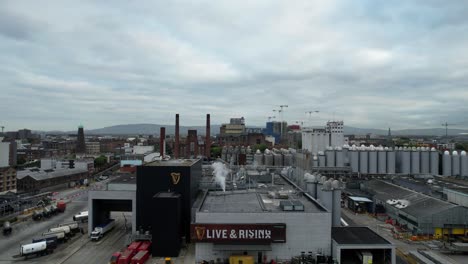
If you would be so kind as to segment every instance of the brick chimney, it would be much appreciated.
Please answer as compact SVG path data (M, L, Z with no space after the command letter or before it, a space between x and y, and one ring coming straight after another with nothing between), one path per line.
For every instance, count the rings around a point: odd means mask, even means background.
M180 150L179 143L180 145L179 138L179 114L176 114L175 127L175 138L174 155L177 160L179 157L179 148Z
M209 159L210 159L211 145L210 128L210 114L207 114L206 117L206 131L205 148L205 156Z

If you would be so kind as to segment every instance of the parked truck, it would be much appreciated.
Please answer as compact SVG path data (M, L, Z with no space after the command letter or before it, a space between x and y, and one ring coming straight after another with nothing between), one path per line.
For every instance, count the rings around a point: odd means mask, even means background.
M109 221L105 224L100 225L96 226L92 232L91 233L91 240L98 240L101 238L115 226L115 220L113 219L109 219Z
M3 235L5 235L6 236L11 234L12 230L12 229L11 225L9 221L5 221L3 224Z
M132 250L128 249L126 249L120 256L118 260L118 264L130 264L132 258L135 254Z
M47 246L47 242L45 241L40 241L42 242L30 243L32 244L21 245L20 250L20 256L24 256L26 260L29 256L35 255L38 256L53 253L53 248Z
M64 212L66 209L66 203L64 201L61 201L57 202L57 211L60 212Z
M34 238L32 241L32 243L36 243L44 241L47 243L47 247L51 249L52 250L56 249L58 241L57 236L55 235L48 235L50 236L46 236L38 238Z
M142 250L144 251L139 251L136 255L132 257L131 262L131 264L143 264L148 260L150 255L149 252L150 251Z
M58 242L66 242L68 239L68 237L66 236L64 231L56 231L54 232L46 232L42 234L44 238L45 237L54 236L56 237Z
M88 211L83 211L78 214L73 216L73 221L83 222L87 222L88 220Z
M119 259L122 253L120 252L115 252L111 257L110 262L109 260L109 264L118 264Z
M36 210L33 212L32 219L37 221L41 220L44 216L44 214L43 209L38 209L40 210Z
M76 233L80 232L80 228L79 227L78 222L74 221L74 222L63 223L58 225L58 227L68 226L69 227L71 232L75 234Z
M71 230L69 226L63 226L61 227L51 228L50 227L49 232L64 232L66 237L70 237L74 235L75 234L71 233Z

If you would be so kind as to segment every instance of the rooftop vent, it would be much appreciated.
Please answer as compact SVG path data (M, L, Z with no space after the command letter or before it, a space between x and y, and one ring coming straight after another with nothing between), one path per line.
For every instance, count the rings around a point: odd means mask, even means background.
M294 211L294 206L292 202L290 201L280 201L280 208L284 211Z
M303 203L298 200L292 200L291 202L293 206L293 210L296 211L303 211L305 210L304 207Z

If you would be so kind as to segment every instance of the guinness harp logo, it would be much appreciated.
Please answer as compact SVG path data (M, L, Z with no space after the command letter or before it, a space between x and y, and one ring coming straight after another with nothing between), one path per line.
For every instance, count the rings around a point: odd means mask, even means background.
M170 176L171 174L172 181L174 185L177 185L179 183L181 175L179 174L181 173L171 173Z
M196 226L195 229L196 235L198 240L202 240L204 237L205 232L206 228L204 227Z

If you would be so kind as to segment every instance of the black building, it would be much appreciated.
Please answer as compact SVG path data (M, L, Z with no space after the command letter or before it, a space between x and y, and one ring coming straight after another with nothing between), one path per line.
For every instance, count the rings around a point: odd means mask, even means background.
M181 233L179 238L185 236L187 242L190 242L190 226L192 218L191 209L197 197L199 190L198 186L202 173L202 161L194 159L186 159L182 160L156 161L145 165L137 167L137 228L147 230L152 230L154 225L165 226L165 217L158 217L167 213L154 210L153 204L155 195L161 192L172 192L176 194L180 194L181 208L180 219L174 219L174 221L180 221L180 227ZM153 240L153 243L158 243L158 241ZM157 221L161 218L161 222ZM179 236L175 233L174 236Z
M78 133L76 149L76 153L82 154L86 153L86 147L85 142L84 131L83 126L80 125L78 128Z

